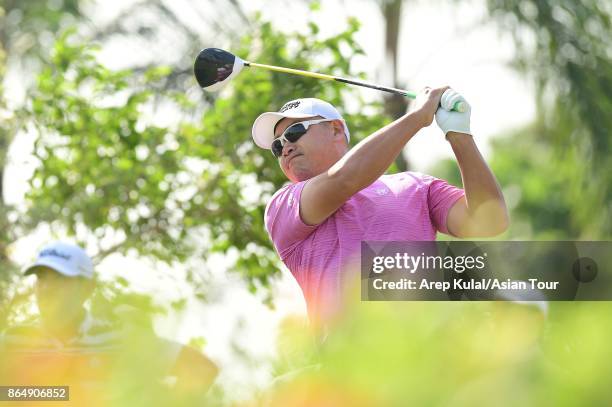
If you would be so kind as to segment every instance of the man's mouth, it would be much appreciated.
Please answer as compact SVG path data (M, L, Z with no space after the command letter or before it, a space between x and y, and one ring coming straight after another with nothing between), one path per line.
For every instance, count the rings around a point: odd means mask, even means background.
M298 153L288 158L286 162L287 162L288 165L294 158L304 155L302 154Z

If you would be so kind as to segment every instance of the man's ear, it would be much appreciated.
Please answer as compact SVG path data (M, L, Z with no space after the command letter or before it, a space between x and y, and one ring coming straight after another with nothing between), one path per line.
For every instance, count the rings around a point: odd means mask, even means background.
M344 129L343 124L341 120L335 120L331 122L331 123L333 127L334 135L339 135L337 136L345 137Z

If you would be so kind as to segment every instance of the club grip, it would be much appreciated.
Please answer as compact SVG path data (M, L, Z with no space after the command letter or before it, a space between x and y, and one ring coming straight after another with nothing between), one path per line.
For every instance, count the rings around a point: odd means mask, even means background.
M462 113L466 111L467 111L467 106L466 108L465 102L461 101L457 101L453 106L451 110L454 111Z
M447 89L443 94L440 101L440 106L446 110L450 111L454 111L462 113L467 111L469 106L465 100L457 93L451 89Z

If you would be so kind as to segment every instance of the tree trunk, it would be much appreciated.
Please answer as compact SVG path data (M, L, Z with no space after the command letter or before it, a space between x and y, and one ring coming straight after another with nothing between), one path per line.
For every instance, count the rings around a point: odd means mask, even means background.
M398 82L397 75L398 47L401 19L402 0L381 1L381 9L385 22L385 58L383 64L383 74L385 80L390 80L394 87L402 88ZM384 104L385 112L395 120L405 114L408 106L408 100L403 96L391 94L385 96ZM395 163L399 171L406 171L409 167L408 161L403 153L396 158Z

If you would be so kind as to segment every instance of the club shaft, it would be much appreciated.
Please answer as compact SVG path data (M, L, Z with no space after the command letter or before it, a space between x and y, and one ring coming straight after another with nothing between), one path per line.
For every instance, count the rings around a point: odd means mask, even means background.
M324 74L301 70L276 66L261 64L245 61L243 61L245 66L249 66L261 68L274 71L292 74L319 79L328 80L333 80L339 82L373 89L383 91L408 97L412 99L416 99L416 93L400 89L382 86L366 82ZM462 112L466 111L466 106L461 102L456 102L452 109L453 111Z
M387 87L356 80L318 73L288 68L255 63L244 61L244 65L266 69L274 71L292 74L326 80L332 80L344 83L378 90L401 95L412 99L416 98L416 94L405 90Z
M382 86L366 82L358 81L357 80L338 77L334 77L335 80L340 82L369 88L384 91L395 94L397 94L414 99L416 98L416 93L400 89Z

